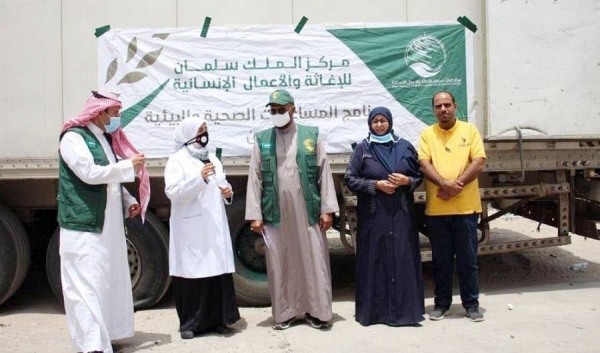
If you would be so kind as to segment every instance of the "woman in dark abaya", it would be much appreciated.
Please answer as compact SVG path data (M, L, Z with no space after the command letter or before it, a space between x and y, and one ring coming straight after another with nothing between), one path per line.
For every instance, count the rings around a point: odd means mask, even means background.
M377 107L371 111L368 120L370 133L354 150L345 174L345 180L349 189L357 193L358 231L356 249L356 320L363 326L380 323L392 326L416 325L423 320L424 308L424 294L419 239L414 204L413 191L422 181L423 177L420 171L416 150L409 142L393 134L393 121L391 113L387 108Z

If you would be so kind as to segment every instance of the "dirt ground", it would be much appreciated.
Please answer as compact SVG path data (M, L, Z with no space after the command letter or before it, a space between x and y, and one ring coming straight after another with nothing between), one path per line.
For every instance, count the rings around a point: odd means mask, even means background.
M464 352L599 352L598 331L600 315L600 241L573 235L571 245L480 257L481 279L481 307L487 319L481 323L472 323L465 318L459 297L455 294L452 315L439 322L423 321L421 326L396 328L383 325L363 327L354 320L353 257L346 255L334 255L331 260L334 279L333 327L326 331L318 331L304 324L297 325L285 331L271 330L272 321L270 308L240 308L242 318L235 326L235 333L227 337L212 334L185 341L181 340L177 331L177 318L172 298L169 294L158 306L135 314L136 333L133 338L117 342L114 346L116 352L195 352L200 351L245 352ZM0 308L0 352L72 352L62 306L53 296L45 280L43 270L33 268L23 288L9 301ZM542 225L538 233L537 223L508 214L492 223L492 234L497 237L514 239L523 236L535 238L556 236L556 229ZM433 308L431 264L424 264L426 285L426 312Z

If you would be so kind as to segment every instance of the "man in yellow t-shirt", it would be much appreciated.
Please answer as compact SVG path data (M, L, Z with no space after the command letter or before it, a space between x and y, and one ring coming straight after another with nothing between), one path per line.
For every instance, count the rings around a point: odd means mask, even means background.
M457 120L455 115L457 107L454 96L450 92L440 91L434 95L432 100L433 110L439 122L426 128L420 136L418 156L421 169L426 177L426 225L428 236L431 242L435 285L435 308L429 315L430 320L441 320L448 314L452 299L452 283L455 254L457 272L459 277L461 301L469 320L476 322L485 320L479 309L479 271L477 261L477 221L482 210L477 177L484 167L486 157L481 138L475 126L469 123Z

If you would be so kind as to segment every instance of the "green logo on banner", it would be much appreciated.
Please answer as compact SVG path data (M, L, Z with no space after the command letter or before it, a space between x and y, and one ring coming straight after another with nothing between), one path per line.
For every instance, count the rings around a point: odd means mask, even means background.
M432 113L431 98L437 91L447 90L455 96L458 106L457 116L462 120L467 119L467 91L465 29L461 24L455 25L442 25L353 29L334 29L329 31L356 54L374 74L381 83L394 98L417 118L429 125L437 121Z
M435 37L428 35L423 35L416 38L409 43L405 52L405 64L421 77L427 78L435 76L441 72L443 67L446 62L447 58L446 50L443 43Z

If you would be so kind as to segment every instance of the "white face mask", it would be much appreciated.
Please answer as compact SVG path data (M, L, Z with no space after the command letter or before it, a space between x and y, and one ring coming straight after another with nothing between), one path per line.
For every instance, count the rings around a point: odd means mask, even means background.
M276 127L282 127L289 123L291 119L289 114L290 113L286 111L284 114L279 114L271 115L271 120Z
M208 159L209 152L206 148L199 146L195 146L198 144L196 143L193 144L185 146L188 150L191 155L197 159L206 160Z

